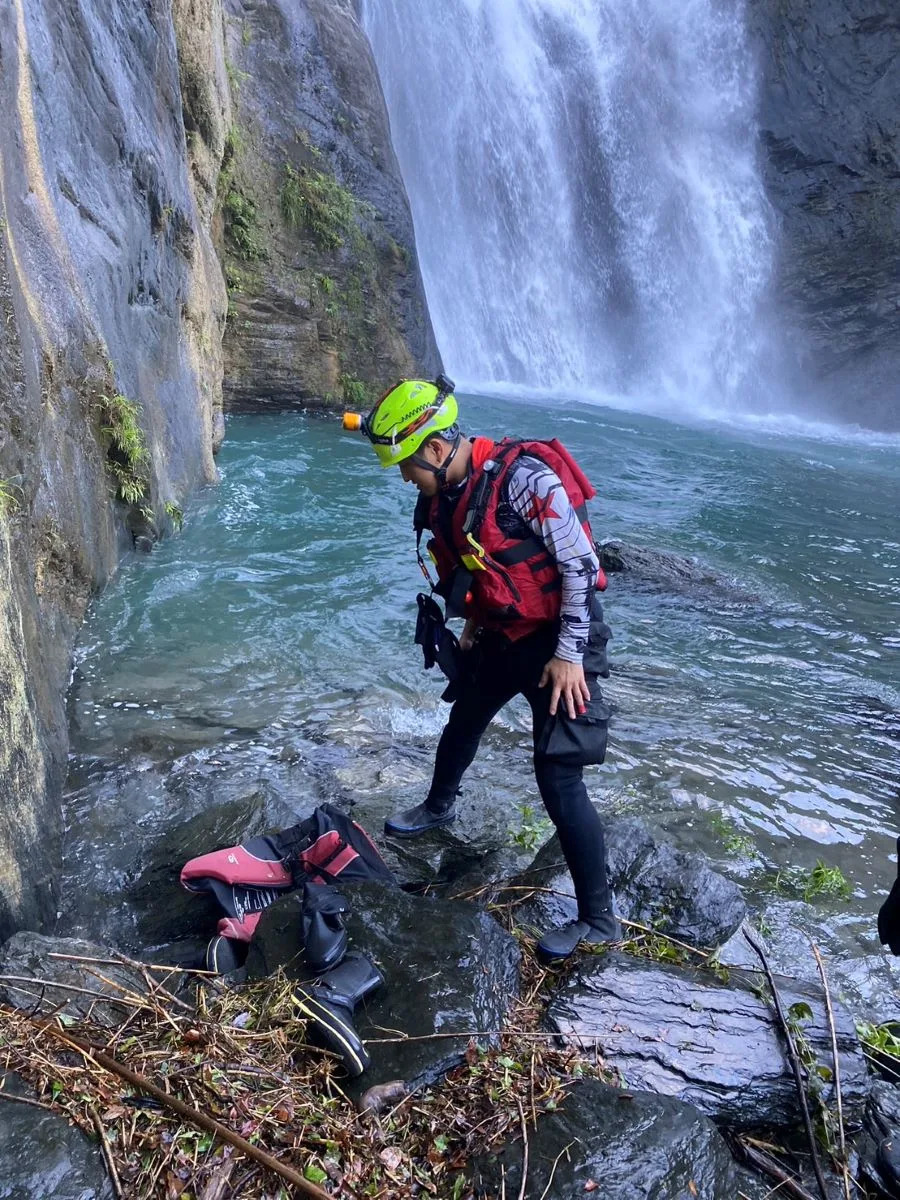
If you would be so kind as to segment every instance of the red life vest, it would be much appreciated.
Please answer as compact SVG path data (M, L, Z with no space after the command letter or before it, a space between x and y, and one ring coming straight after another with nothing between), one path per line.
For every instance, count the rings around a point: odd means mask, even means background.
M455 571L462 566L472 571L464 611L482 627L502 631L514 642L560 616L562 579L555 561L542 539L530 532L523 539L510 536L497 525L496 513L506 476L520 454L540 458L559 478L592 546L593 537L585 505L596 493L574 459L559 441L516 441L509 438L497 443L482 437L473 440L471 475L448 523L441 521L440 496L431 497L426 525L434 536L428 545L439 573L439 591L446 596ZM606 588L606 575L600 568L596 587Z

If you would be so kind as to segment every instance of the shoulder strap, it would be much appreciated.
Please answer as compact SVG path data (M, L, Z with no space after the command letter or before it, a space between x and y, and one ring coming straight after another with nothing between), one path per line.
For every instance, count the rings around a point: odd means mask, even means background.
M493 456L483 464L481 477L476 485L462 525L463 534L477 542L492 493L496 485L504 474L511 461L518 453L522 443L517 440L505 439L496 445Z

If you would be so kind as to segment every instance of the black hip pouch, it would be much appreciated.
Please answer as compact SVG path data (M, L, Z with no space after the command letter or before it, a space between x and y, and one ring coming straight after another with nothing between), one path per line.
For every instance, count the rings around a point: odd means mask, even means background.
M549 716L535 746L535 755L564 765L575 766L585 766L599 764L605 761L607 744L608 726L611 710L603 697L595 680L590 686L591 695L584 712L579 714L573 719L565 712L561 701L555 716Z

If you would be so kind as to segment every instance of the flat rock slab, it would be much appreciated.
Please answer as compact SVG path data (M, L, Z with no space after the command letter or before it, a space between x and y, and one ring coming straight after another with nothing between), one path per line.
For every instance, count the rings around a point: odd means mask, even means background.
M0 1104L0 1200L85 1200L113 1200L114 1194L99 1146L92 1143L63 1116L28 1105L2 1100ZM13 1073L0 1074L0 1091L7 1095L34 1098L34 1092Z
M723 1200L737 1195L737 1181L729 1150L714 1124L688 1105L667 1097L624 1091L590 1080L575 1085L558 1111L539 1116L536 1130L529 1130L526 1200L551 1197L555 1200L581 1200L593 1194L605 1200ZM478 1195L517 1197L521 1192L523 1144L517 1140L498 1155L477 1160L475 1170Z
M746 916L746 905L739 886L714 870L702 854L683 851L656 836L646 825L636 819L618 818L604 822L608 859L608 871L620 917L646 925L698 947L714 947L727 942ZM519 909L522 923L541 929L571 920L576 914L571 882L556 836L542 847L531 866L511 882L515 887L532 886L542 889Z
M629 1088L677 1097L722 1123L741 1129L794 1126L801 1120L792 1073L772 1006L754 988L755 978L732 970L727 984L709 973L609 954L581 967L561 988L548 1006L548 1022L568 1044L596 1048ZM860 1116L871 1084L852 1020L840 1004L833 1004L839 1052L844 1113L848 1121ZM785 1010L798 1001L808 1005L814 1016L801 1025L818 1064L832 1067L831 1042L821 990L791 979L776 979ZM832 1085L826 1085L823 1099L832 1104Z
M132 1008L126 1004L116 1002L125 991L145 995L148 989L143 975L139 969L115 962L108 946L75 938L58 938L23 931L12 936L0 949L0 1000L16 1007L36 1012L50 1012L60 1008L69 1016L83 1018L90 1014L93 1021L112 1027L120 1026ZM173 977L165 986L176 991L178 980ZM52 954L67 956L55 959Z
M380 884L370 883L340 888L354 909L347 921L351 950L365 954L381 971L386 982L357 1009L355 1025L365 1041L373 1062L359 1083L366 1087L398 1078L412 1087L431 1083L462 1060L472 1035L482 1044L493 1044L512 1000L519 994L519 955L517 943L488 914L470 903L416 897ZM292 978L305 979L297 898L288 897L265 911L256 932L247 963L248 978L259 978L282 966Z

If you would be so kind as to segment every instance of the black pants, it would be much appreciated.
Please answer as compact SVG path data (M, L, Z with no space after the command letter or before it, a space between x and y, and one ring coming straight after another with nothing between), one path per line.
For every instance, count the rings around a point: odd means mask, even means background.
M438 744L432 783L426 801L427 807L439 813L453 805L462 777L474 758L484 732L498 711L518 693L525 696L533 713L533 746L537 746L549 713L551 685L538 686L544 667L555 651L559 626L550 623L545 629L513 643L499 636L486 635L472 653L477 657L471 677L463 683ZM563 764L536 752L533 761L538 789L547 812L556 829L573 882L580 918L588 920L608 909L610 904L602 823L586 793L582 767ZM589 684L593 684L597 674L607 675L605 648L610 630L605 626L599 601L593 603L591 634L584 665Z

